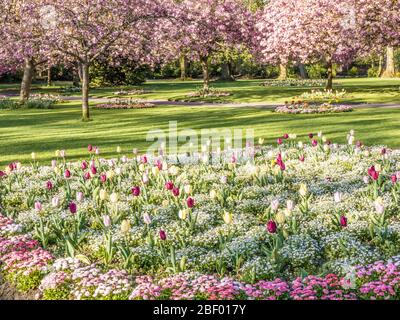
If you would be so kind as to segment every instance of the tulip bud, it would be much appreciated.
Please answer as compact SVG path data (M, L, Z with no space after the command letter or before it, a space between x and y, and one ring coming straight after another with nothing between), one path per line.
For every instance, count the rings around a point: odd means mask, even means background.
M99 191L99 196L100 200L104 201L104 199L105 201L108 195L106 190L102 189Z
M53 197L52 200L52 206L55 208L59 206L59 198L57 197Z
M111 219L110 216L106 215L104 215L103 218L103 223L106 228L110 227L112 222L111 223Z
M121 147L119 146L117 146L117 150L116 148L117 153L121 153Z
M81 192L77 192L76 197L77 202L82 202L82 201L84 197L83 193Z
M32 152L31 155L32 160L36 160L36 156L35 152Z
M274 199L271 203L271 205L270 206L272 211L277 211L277 210L279 206L279 201L278 199Z
M277 213L275 217L277 222L280 224L284 224L285 222L285 215L283 213L279 212L280 213Z
M46 187L49 191L50 190L53 188L53 185L51 181L47 181L46 183Z
M68 179L69 178L71 177L71 173L70 170L66 169L64 173L64 177Z
M37 212L40 212L42 209L42 204L39 202L35 202L34 207Z
M306 196L308 192L307 185L303 184L301 184L300 187L299 191L300 195L304 197L305 196Z
M151 222L152 221L150 215L148 213L144 213L143 216L143 220L145 224L149 225Z
M173 183L170 181L166 183L165 186L167 190L172 190L174 187Z
M130 233L129 232L131 228L131 226L129 220L123 220L121 224L121 232L124 234Z
M175 187L172 189L172 192L175 197L179 196L180 192L179 188Z
M183 210L179 210L178 215L181 220L185 220L187 218L187 214L188 214L186 209L181 209Z
M226 224L231 224L233 219L233 217L232 213L228 212L229 211L224 211L223 215L223 219Z
M340 203L342 201L343 195L341 192L335 192L334 195L334 200L336 203Z
M118 194L117 193L113 193L110 195L110 199L111 203L115 203L114 204L118 202L119 198Z

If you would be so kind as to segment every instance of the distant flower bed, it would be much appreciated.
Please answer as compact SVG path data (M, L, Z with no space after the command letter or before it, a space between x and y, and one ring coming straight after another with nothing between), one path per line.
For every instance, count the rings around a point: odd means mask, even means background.
M262 83L261 86L272 87L322 87L326 85L326 80L320 79L288 79L286 80L268 80Z
M24 108L31 109L52 109L56 103L63 102L59 96L45 95L38 95L32 94L29 100L22 102L18 100L12 99L6 96L0 96L0 109L7 110L12 110Z
M126 100L122 99L121 99L114 100L110 100L109 102L101 104L94 106L94 108L99 109L134 109L147 108L151 108L155 107L155 105L151 103L143 102L136 100L128 99Z
M300 100L311 102L324 101L334 101L339 102L339 101L347 96L347 94L346 90L342 89L341 91L335 90L329 90L323 89L325 90L311 90L310 92L306 92L302 94L298 97Z
M231 102L223 98L225 98L231 96L231 93L229 92L214 88L210 88L206 90L202 88L201 88L197 90L180 97L176 97L169 99L169 101L173 101L194 102L209 102L220 103Z
M70 86L62 88L59 91L64 94L78 93L81 92L82 88L78 86Z
M325 113L332 113L349 112L353 110L353 107L348 105L336 105L328 103L317 104L313 104L306 102L301 101L295 102L292 101L291 103L286 102L284 106L280 106L275 109L275 112L279 113L296 114L302 114Z
M65 102L62 96L53 94L44 94L40 93L38 94L32 94L30 95L30 99L35 100L44 100L53 101L53 103L60 103Z
M219 89L213 88L209 88L208 90L200 89L194 92L187 94L187 97L191 98L192 97L224 97L232 95L230 93Z
M152 92L151 90L143 89L135 89L133 90L122 90L114 92L114 95L140 95L147 94Z

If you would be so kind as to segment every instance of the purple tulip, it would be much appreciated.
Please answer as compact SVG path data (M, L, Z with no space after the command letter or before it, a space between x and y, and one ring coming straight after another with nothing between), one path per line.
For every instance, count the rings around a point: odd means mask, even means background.
M308 135L311 140L314 136L313 133L309 133Z

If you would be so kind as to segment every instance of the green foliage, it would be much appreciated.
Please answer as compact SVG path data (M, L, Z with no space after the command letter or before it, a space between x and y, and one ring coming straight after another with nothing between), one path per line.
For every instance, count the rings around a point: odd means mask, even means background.
M16 109L21 108L21 104L17 101L15 100L9 99L5 98L7 99L0 99L0 110L12 110Z
M17 289L18 291L23 292L27 292L31 290L36 289L38 288L43 277L42 273L38 270L36 270L27 275L19 273L13 273L7 274L6 279L8 281L14 285Z
M103 86L126 85L136 85L144 83L146 79L150 74L150 70L148 66L138 64L134 62L128 61L124 61L117 65L113 65L110 61L96 61L91 68L90 71L91 84L94 86Z
M44 290L43 295L43 299L46 300L68 300L70 296L70 293L71 289L66 285L62 285L64 286L59 286L55 289L48 289Z
M33 99L26 101L22 106L28 109L53 109L54 107L54 102L53 100L41 99Z

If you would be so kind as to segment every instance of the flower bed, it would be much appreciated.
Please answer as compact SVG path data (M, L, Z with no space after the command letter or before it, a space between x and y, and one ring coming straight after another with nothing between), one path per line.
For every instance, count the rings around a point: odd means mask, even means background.
M284 106L278 106L274 111L278 113L295 114L304 114L325 113L332 113L349 112L353 110L353 107L348 105L339 105L327 103L318 104L299 101L295 102L293 101L290 103L286 102Z
M139 101L138 100L126 99L117 99L115 100L111 100L107 103L99 104L95 105L94 108L99 109L134 109L151 108L155 107L155 105L151 103Z
M400 236L399 201L400 191L400 152L378 147L366 147L350 132L347 145L336 145L321 134L310 134L306 141L293 134L286 134L277 140L277 146L257 146L244 151L255 156L255 164L247 163L238 150L224 158L221 163L207 163L207 154L181 155L179 166L162 157L141 156L130 158L123 156L106 161L90 146L88 159L70 164L64 157L53 161L51 166L39 166L34 157L31 165L11 164L0 173L0 269L5 279L22 291L38 290L38 297L45 299L334 299L399 299L399 266ZM195 162L199 157L205 162Z
M223 99L232 95L230 94L232 93L218 89L214 88L210 88L206 90L202 88L192 92L191 92L185 95L185 96L170 98L169 101L173 101L194 102L209 102L220 103L231 102L227 99Z
M322 87L326 85L326 80L320 79L288 79L286 80L268 80L262 83L261 86L272 87Z
M122 90L115 92L114 91L114 95L119 95L121 96L126 95L140 95L147 94L152 92L151 90L143 89L135 89L133 90Z

